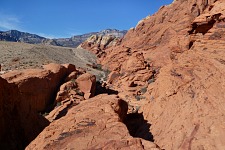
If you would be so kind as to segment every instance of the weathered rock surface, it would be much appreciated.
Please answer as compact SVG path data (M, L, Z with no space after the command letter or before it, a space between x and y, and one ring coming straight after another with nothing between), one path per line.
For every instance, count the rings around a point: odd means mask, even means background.
M169 65L161 69L160 73L153 87L153 89L149 88L149 97L153 99L143 108L144 116L152 123L151 130L154 136L155 141L161 148L168 149L224 149L225 147L223 140L225 138L224 125L225 120L224 115L225 115L224 111L225 107L224 103L225 97L224 93L225 87L224 72L225 74L224 64L219 61L221 56L224 58L225 54L221 48L216 50L219 54L212 54L214 50L214 46L210 48L211 42L208 41L203 47L197 46L196 42L196 48L188 52L183 53L175 64ZM206 51L202 50L207 47Z
M224 111L225 107L224 103L225 97L224 93L225 87L225 80L224 75L225 71L224 64L225 50L224 33L225 29L223 26L224 22L225 8L224 10L225 2L223 1L217 1L214 3L207 6L203 12L196 18L192 21L192 28L189 33L191 41L190 50L183 53L175 60L171 64L167 65L161 69L153 89L148 92L154 99L145 106L143 111L147 119L153 124L151 130L153 133L155 141L161 148L170 149L225 149L225 144L222 140L225 138L224 121ZM172 143L168 141L173 141Z
M66 80L67 82L61 86L57 96L63 98L56 100L61 103L46 117L50 123L26 149L139 149L158 149L157 147L168 150L179 149L225 149L225 142L224 144L225 132L224 128L225 118L225 80L224 76L225 72L225 41L225 22L225 2L221 0L176 0L170 5L161 7L159 12L140 21L135 28L131 29L126 35L122 41L116 46L105 49L97 44L101 43L97 37L93 39L101 50L99 57L102 64L112 70L107 83L111 87L119 91L119 96L128 102L126 102L114 95L99 95L90 99L94 92L95 77L87 73L77 77L76 73L71 74ZM1 127L5 128L16 123L17 119L8 121L4 118L3 113L9 114L15 111L18 112L13 105L7 106L6 99L0 97L0 102L4 104L0 106L0 115L3 116ZM0 88L4 88L8 89L12 86L18 87L14 76L21 77L18 73L7 80L16 82L9 84L4 80L0 80ZM77 92L73 89L78 89L85 94L84 97L88 101L81 101L82 96L77 98ZM21 133L22 123L20 128L16 128L11 132L17 134ZM7 93L0 92L1 95L11 100ZM12 92L18 93L21 89L19 88ZM6 135L8 132L1 132L0 135ZM51 72L51 67L44 68ZM58 69L53 69L52 72L56 73ZM13 142L10 146L15 147ZM35 108L40 106L35 104ZM148 141L154 141L154 144ZM105 44L108 39L103 42Z
M121 122L126 118L128 104L124 101L119 99L114 95L111 96L107 95L100 95L86 101L83 101L78 105L70 109L65 117L63 117L51 123L51 125L45 128L43 132L32 142L28 146L25 150L42 149L75 149L79 150L84 149L144 149L154 150L158 149L156 145L151 142L138 138L131 137L127 129L126 125Z
M121 37L117 37L113 35L93 35L90 37L80 45L78 46L84 49L90 50L91 51L97 55L99 57L104 54L103 50L110 47L117 45L121 40Z
M225 49L224 45L225 31L225 19L225 2L222 0L189 0L185 1L181 0L176 0L170 5L161 7L157 13L140 21L135 28L129 30L119 45L103 50L104 54L100 56L101 63L110 69L116 71L117 77L110 76L108 83L112 83L112 86L119 91L119 95L128 101L138 109L144 113L144 117L152 124L151 129L153 135L156 143L163 149L224 149L225 147L223 140L225 136L224 127L224 99L225 81L223 76L225 72L224 65ZM144 53L140 60L136 57L141 53ZM132 98L131 95L135 95L136 101Z
M84 93L84 98L87 99L93 97L95 93L96 85L96 79L95 75L93 75L89 73L84 73L86 74L83 74L76 79L76 81L78 85L80 91Z
M56 92L70 71L75 71L71 69L72 65L64 65L69 68L56 64L50 64L45 66L44 65L44 69L38 69L16 70L2 75L1 77L7 80L0 79L2 83L3 82L1 90L1 112L3 123L3 128L1 128L3 131L3 135L7 134L5 138L1 139L1 144L3 139L6 145L0 145L1 148L8 145L7 149L21 149L24 147L40 133L50 122L38 113L46 111L50 109L55 99Z

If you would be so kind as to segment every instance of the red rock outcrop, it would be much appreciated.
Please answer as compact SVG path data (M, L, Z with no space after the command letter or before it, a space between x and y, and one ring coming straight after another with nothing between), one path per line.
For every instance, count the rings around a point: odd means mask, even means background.
M162 66L166 64L171 61L170 58L173 57L175 58L177 54L182 52L188 49L190 42L189 31L191 28L192 21L201 14L202 14L204 10L214 2L213 0L210 1L206 0L198 0L196 1L192 0L184 1L180 0L176 0L170 5L166 6L162 6L156 14L147 17L139 22L135 28L130 29L121 42L118 46L109 48L103 51L105 54L100 57L101 62L111 70L117 67L129 58L133 53L138 52L143 52L145 59L153 63L157 66Z
M135 28L129 30L119 45L104 50L105 54L100 57L100 62L119 76L114 77L110 76L109 81L119 92L119 95L130 102L130 95L135 94L138 101L133 103L137 104L147 120L152 124L151 129L156 143L163 149L225 149L225 145L223 141L225 136L224 127L224 99L225 81L223 76L225 72L224 65L225 49L224 45L225 31L225 2L222 0L176 0L170 5L161 7L157 13L140 21ZM135 58L139 53L143 53L141 60Z
M21 130L21 124L20 126L19 121L18 114L20 110L17 107L20 101L18 94L19 93L17 88L15 84L10 84L4 79L0 77L0 125L0 148L3 149L21 149L25 146L23 142L24 139L19 138L23 136L22 130L21 132L20 128Z
M84 93L84 98L87 99L93 97L95 93L96 85L96 79L95 75L93 75L89 73L84 73L86 74L83 74L76 79L76 82L78 85L79 90Z
M71 149L76 148L77 150L88 149L135 149L139 150L143 149L154 150L158 149L154 143L138 138L131 137L127 129L126 125L120 122L126 118L128 104L124 101L119 99L114 95L110 96L106 95L100 95L86 101L84 101L78 105L70 109L65 117L59 119L51 123L50 126L46 127L42 133L32 142L28 146L25 150L42 149L48 150L53 149Z
M93 35L89 38L78 47L80 47L91 51L97 55L98 56L104 55L103 54L104 52L103 51L104 49L117 45L121 40L122 39L113 35Z
M151 131L157 144L163 149L224 149L225 145L223 141L225 134L223 127L224 111L225 106L223 106L224 100L225 81L223 76L224 72L224 47L224 29L224 8L225 2L221 0L213 1L186 1L176 0L171 5L162 7L158 13L139 22L137 26L129 31L119 46L104 50L107 54L101 59L103 64L115 68L119 66L125 70L130 70L125 66L136 52L143 52L145 60L149 59L153 66L160 66L161 68L154 83L149 82L145 96L145 102L139 103L146 119L152 124ZM117 80L122 83L125 77L132 77L132 74L125 74ZM120 85L114 84L118 88L129 90ZM131 82L130 87L136 86L135 82ZM135 81L142 81L140 79Z
M94 92L95 77L89 74L84 74L77 78L74 82L68 80L77 75L71 75L67 80L68 82L62 85L57 96L73 96L66 100L69 97L63 97L64 101L59 100L62 104L50 113L48 118L51 122L26 149L70 149L74 148L79 149L159 149L158 147L168 150L177 149L225 149L225 145L224 141L225 135L224 125L225 121L225 97L224 93L225 89L225 81L224 77L225 71L225 41L225 28L224 23L225 9L225 2L221 0L176 0L170 5L161 7L157 13L140 21L136 27L130 30L122 41L117 46L106 49L101 49L100 62L113 71L110 75L107 83L112 87L119 91L119 95L124 101L114 95L100 95L85 101L79 102L80 104L75 106L71 101L76 99L70 89L79 88L85 95L85 100L92 96ZM0 108L0 116L6 105L4 99L0 99L3 104ZM5 81L0 79L1 84L0 88L9 87ZM1 127L5 127L14 122L7 122L4 118ZM15 82L14 77L7 79L14 81L18 86L20 82ZM37 104L35 108L42 108L43 104ZM51 76L52 80L57 77ZM21 74L14 74L19 77ZM129 108L133 105L132 109ZM8 97L0 92L4 96Z
M1 115L4 114L3 117L3 126L6 128L0 128L4 131L3 134L4 136L7 132L9 138L3 138L2 140L8 145L8 149L21 149L27 145L29 141L33 140L50 122L38 113L46 111L52 107L50 106L54 103L56 93L59 87L70 72L75 70L71 69L72 65L66 65L66 67L56 64L50 64L45 66L44 65L44 69L38 69L16 70L2 75L1 77L7 80L0 79L4 83L0 85L3 86L0 91L4 94L1 94L1 104L2 108L1 111Z
M224 149L225 145L223 141L225 137L224 122L224 103L225 97L224 93L225 87L224 73L225 73L224 63L225 51L225 44L224 40L225 36L224 18L225 12L225 1L216 1L215 3L206 6L203 12L199 13L199 16L193 20L191 29L189 32L191 41L190 50L183 53L175 60L171 64L167 65L161 69L157 79L152 89L148 91L148 92L153 99L144 108L143 112L147 119L153 124L151 128L156 143L160 145L161 148L170 149Z

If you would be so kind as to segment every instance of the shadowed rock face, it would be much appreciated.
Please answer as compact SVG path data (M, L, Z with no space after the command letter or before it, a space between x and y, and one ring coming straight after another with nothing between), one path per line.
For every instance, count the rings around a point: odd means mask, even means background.
M16 95L18 95L18 90L16 86L17 85L10 84L4 79L0 78L0 119L0 126L1 130L0 135L0 148L3 149L14 149L19 148L17 149L22 149L23 145L23 140L25 139L20 139L18 135L22 135L20 130L19 118L16 116L18 115L10 115L14 113L17 114L18 114L19 110L16 107L19 101L19 98L12 98ZM12 128L15 127L16 124L17 128ZM9 143L10 140L12 140L10 144Z
M40 133L50 122L38 113L40 112L44 112L50 109L55 99L56 92L66 76L72 71L75 71L71 67L71 65L65 65L65 67L61 65L54 64L50 64L43 67L46 69L31 69L19 71L13 71L8 73L1 76L1 92L0 97L1 101L1 107L0 111L1 119L1 132L0 147L8 149L22 149Z

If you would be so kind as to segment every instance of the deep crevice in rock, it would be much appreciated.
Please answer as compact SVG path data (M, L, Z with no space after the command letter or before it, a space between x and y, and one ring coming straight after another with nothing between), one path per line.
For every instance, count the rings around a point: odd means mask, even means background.
M149 141L154 142L154 139L152 133L150 132L150 128L151 124L149 124L147 120L144 120L144 117L142 113L130 113L132 114L127 114L126 118L125 118L124 122L128 129L131 136L141 138Z
M138 138L140 138L144 139L148 141L154 142L154 139L152 133L150 132L150 128L151 124L146 120L144 118L143 114L138 112L134 113L127 114L128 110L128 103L126 101L122 100L121 100L118 102L119 108L116 112L119 116L122 123L123 122L126 126L131 136Z
M194 43L194 41L190 41L189 44L188 49L191 49Z
M96 83L96 87L95 96L101 94L106 94L110 95L114 94L117 95L118 93L118 91L112 89L102 86L102 85L98 80Z
M212 19L206 23L193 23L192 25L192 29L189 31L188 32L189 34L193 34L202 33L204 35L210 30L219 19L222 14L220 13L214 15L210 18Z

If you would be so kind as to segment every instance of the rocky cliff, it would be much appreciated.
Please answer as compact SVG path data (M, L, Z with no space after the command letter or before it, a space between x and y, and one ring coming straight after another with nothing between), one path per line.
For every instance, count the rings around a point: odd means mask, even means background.
M221 0L176 0L170 5L166 6L162 6L156 14L147 17L139 22L136 27L128 31L122 41L118 46L109 48L104 50L104 55L100 56L101 63L113 71L108 82L119 91L119 95L134 105L140 107L139 111L143 112L145 117L152 125L150 129L154 137L155 142L161 149L224 149L225 146L222 140L225 136L223 127L224 117L224 99L225 81L223 76L224 72L224 36L224 22L225 15L224 8L225 2ZM131 95L135 96L132 99Z
M7 31L4 31L6 32L0 31L0 40L3 41L19 42L21 42L33 44L39 44L43 42L43 41L47 39L46 38L33 34L28 33L24 32L22 32L15 30L11 30Z

